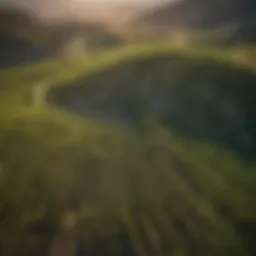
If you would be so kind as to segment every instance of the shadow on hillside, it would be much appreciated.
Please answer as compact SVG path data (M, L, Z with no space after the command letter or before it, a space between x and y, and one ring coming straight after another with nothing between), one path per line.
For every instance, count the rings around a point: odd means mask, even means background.
M4 69L11 68L16 66L28 64L32 62L36 62L45 60L49 58L56 57L58 54L56 47L41 47L33 46L32 44L8 37L0 36L0 69Z
M238 150L239 153L254 154L256 145L256 75L251 71L221 61L200 57L191 57L173 54L169 55L153 55L146 58L125 62L93 75L85 80L81 80L71 85L52 90L48 96L48 102L55 104L72 112L102 121L112 122L124 124L136 124L145 118L154 116L165 124L179 131L200 139L212 140L227 144Z
M102 238L99 234L98 236L94 237L92 241L87 241L87 242L82 240L78 242L78 256L84 256L88 255L95 256L100 256L104 255L109 256L137 256L137 254L134 249L129 235L125 230L125 228L122 228L116 236L110 235L106 237L107 236L102 236Z

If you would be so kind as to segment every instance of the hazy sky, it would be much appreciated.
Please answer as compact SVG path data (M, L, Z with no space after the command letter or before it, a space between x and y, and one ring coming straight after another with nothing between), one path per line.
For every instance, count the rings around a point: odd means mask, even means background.
M55 5L57 2L59 5L74 4L80 4L78 5L85 4L134 4L141 4L145 5L158 4L168 1L169 0L0 0L0 3L12 3L23 6L33 5L34 6L46 5Z
M156 5L160 5L166 2L176 0L0 0L0 4L10 4L32 11L42 17L52 18L75 17L85 17L91 16L96 17L112 16L114 18L112 13L110 12L111 6L122 5L136 6L140 5L141 6L150 7ZM119 14L116 11L114 16Z

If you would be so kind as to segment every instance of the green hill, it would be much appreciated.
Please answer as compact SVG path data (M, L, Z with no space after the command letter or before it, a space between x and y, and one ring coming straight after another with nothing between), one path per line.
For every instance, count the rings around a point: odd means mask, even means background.
M77 242L76 248L81 255L224 255L254 255L255 218L256 214L254 202L255 188L255 164L238 151L236 145L230 145L221 133L233 131L233 125L222 123L219 101L230 102L243 111L246 124L254 132L253 106L255 74L253 70L231 66L227 52L204 50L184 50L155 45L150 47L129 48L110 53L71 65L58 61L0 72L1 86L0 97L2 110L0 114L0 217L0 255L49 255L50 250L57 250L59 255L72 255L73 241ZM51 82L46 97L47 105L33 105L33 89L35 81L47 75ZM192 125L199 109L207 109L206 116L213 114L207 121L210 128L215 122L220 133L207 127L205 135L193 130ZM178 110L177 116L173 116L171 101ZM118 110L125 119L120 119L113 110ZM159 112L159 102L164 103ZM250 135L254 139L255 134L251 131ZM250 155L254 152L250 147Z
M125 123L143 122L145 118L153 116L163 121L175 129L205 138L210 138L214 140L220 140L238 147L255 149L256 133L254 100L256 96L255 84L256 78L254 71L236 66L223 60L214 59L210 56L203 56L191 55L191 49L186 52L158 52L123 60L104 69L86 76L84 80L80 78L65 86L51 91L48 96L50 102L59 104L63 107L94 118Z

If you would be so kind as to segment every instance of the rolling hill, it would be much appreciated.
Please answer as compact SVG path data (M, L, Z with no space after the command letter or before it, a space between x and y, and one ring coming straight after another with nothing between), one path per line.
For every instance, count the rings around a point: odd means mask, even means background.
M81 255L156 256L224 255L253 256L256 250L254 240L256 232L255 221L255 160L249 156L256 153L254 147L247 151L237 149L237 143L244 149L244 145L239 136L243 136L245 126L255 140L255 110L254 106L256 73L252 67L247 68L232 64L225 51L198 48L192 50L178 49L169 45L129 47L86 60L81 60L68 66L59 60L0 72L2 88L0 94L1 109L8 108L8 112L0 112L0 217L0 241L1 255ZM51 82L46 95L47 105L34 104L33 95L34 79L47 74ZM225 135L232 137L237 142L232 145ZM203 120L206 126L200 127Z
M158 53L147 56L118 63L117 65L88 77L84 80L78 81L69 86L54 90L49 93L49 100L59 104L66 109L72 110L84 115L95 116L99 118L114 120L121 123L133 123L149 116L156 116L181 130L193 133L203 137L211 137L215 140L218 138L228 142L254 148L256 140L255 114L254 101L256 94L254 87L256 77L253 70L238 68L233 64L223 62L206 57L198 57L192 56L184 50L184 54L176 54Z

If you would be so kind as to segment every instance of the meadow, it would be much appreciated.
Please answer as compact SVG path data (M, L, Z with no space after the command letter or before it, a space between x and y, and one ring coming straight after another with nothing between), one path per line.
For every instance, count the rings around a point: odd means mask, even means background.
M255 161L256 137L256 110L254 101L256 97L256 80L254 56L255 48L238 46L227 48L204 46L182 47L165 41L151 44L136 44L100 53L88 54L80 58L68 56L0 71L0 255L6 256L23 255L37 255L72 256L76 255L193 256L229 255L250 256L255 255L256 216L255 197L256 167ZM40 101L35 101L35 88L38 84L42 87L46 86Z

